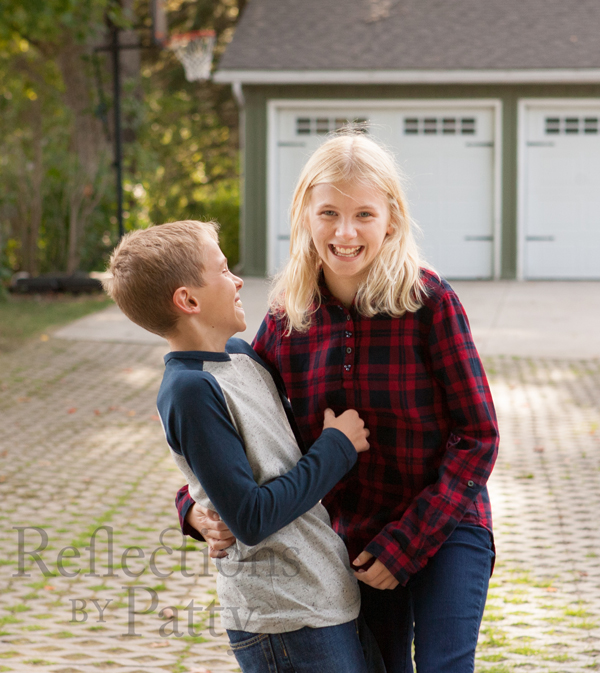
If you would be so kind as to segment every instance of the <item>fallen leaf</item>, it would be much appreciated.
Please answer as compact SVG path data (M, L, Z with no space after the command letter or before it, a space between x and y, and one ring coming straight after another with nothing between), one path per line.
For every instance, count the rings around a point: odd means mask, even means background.
M0 483L4 483L6 481L7 477L4 475L0 475Z
M96 410L95 408L94 413L96 416L100 416L101 415L101 411L97 409Z
M169 619L173 618L174 614L175 614L172 608L165 608L161 610L160 616L164 619Z
M127 416L132 417L136 415L136 414L135 410L131 410L127 412Z
M150 416L151 420L155 421L159 421L160 420L158 415L155 414Z
M5 450L0 453L0 457L6 457L8 454L8 450Z
M69 414L74 414L77 410L77 408L76 407L72 407L67 410L68 415Z
M55 587L51 585L46 585L45 587L44 585L44 590L48 591L52 591L55 590Z
M538 453L543 453L545 449L543 446L536 446L538 447L534 447L534 451Z
M548 587L544 589L546 590L544 591L551 592L557 592L557 589L553 587Z
M123 372L127 373L131 373L133 372L133 368L130 367L128 368L123 369Z
M49 340L49 336L45 334L42 334L40 337L40 341L45 342L47 342Z
M30 398L25 396L17 398L17 402L22 403L31 401L30 400Z
M163 642L156 642L150 643L149 647L154 648L158 648L167 647L169 646L169 642L165 641L161 641Z

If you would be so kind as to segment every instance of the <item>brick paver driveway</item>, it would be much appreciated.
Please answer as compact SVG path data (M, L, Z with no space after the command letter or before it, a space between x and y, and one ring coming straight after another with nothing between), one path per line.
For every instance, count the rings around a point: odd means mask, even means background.
M162 347L52 340L33 343L0 358L0 409L2 428L0 449L1 547L0 671L46 671L70 673L110 670L148 673L237 670L218 620L213 570L199 544L184 551L172 499L182 480L167 451L155 408L155 397L162 372ZM494 357L485 360L500 418L502 437L500 458L491 484L499 557L490 592L478 655L478 671L497 672L521 671L580 672L600 669L600 362L574 362Z

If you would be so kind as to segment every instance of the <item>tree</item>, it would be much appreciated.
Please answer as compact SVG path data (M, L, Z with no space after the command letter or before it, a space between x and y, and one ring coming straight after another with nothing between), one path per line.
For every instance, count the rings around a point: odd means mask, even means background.
M78 268L80 261L80 239L94 209L102 198L110 150L98 119L93 116L93 92L89 61L95 45L103 38L105 15L114 15L115 20L123 20L121 9L113 0L98 1L86 0L36 0L25 5L17 0L0 0L0 37L10 44L16 42L22 47L22 54L12 54L7 63L8 71L18 74L34 94L26 114L31 120L31 142L35 159L31 188L35 204L28 213L20 209L17 228L26 233L21 238L22 262L25 269L33 273L37 271L36 244L41 222L41 184L44 172L41 147L43 140L40 97L59 95L69 114L65 120L69 127L69 160L66 167L69 241L66 271L73 272ZM19 189L23 190L24 174L17 172Z
M0 114L5 132L0 139L0 234L10 225L8 240L0 238L0 248L11 267L32 272L100 267L116 240L112 170L112 135L110 107L110 56L96 53L95 47L108 42L107 19L120 26L122 43L148 42L150 21L148 0L33 0L25 4L17 0L0 0ZM122 51L124 141L125 147L126 229L177 219L213 217L222 221L223 242L233 264L237 259L238 187L237 111L229 87L208 83L190 83L184 80L183 69L170 52L146 49ZM223 51L245 2L241 0L169 0L170 23L174 32L213 27L218 35L216 58Z

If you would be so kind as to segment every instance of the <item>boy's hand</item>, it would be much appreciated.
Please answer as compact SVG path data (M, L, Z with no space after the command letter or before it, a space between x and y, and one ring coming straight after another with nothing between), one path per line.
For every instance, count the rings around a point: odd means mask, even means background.
M369 552L364 551L350 564L355 568L358 566L367 565L368 569L360 569L354 572L356 579L365 583L374 588L382 590L391 590L396 588L399 583L396 579L383 563L377 559L369 566L368 562L374 558Z
M235 543L236 539L217 513L196 503L189 508L185 520L190 526L202 534L210 548L209 554L211 558L222 558L229 555L223 550Z
M356 410L351 409L344 412L336 418L334 411L328 408L324 414L324 429L329 428L336 428L346 435L353 444L358 453L363 452L368 450L370 446L367 440L370 431L364 427L364 422L359 416Z

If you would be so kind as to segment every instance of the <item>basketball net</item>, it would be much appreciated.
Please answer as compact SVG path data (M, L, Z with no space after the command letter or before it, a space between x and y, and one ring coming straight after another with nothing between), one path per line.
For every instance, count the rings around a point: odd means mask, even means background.
M191 82L205 80L209 79L211 74L212 60L213 52L216 40L214 31L210 30L203 30L201 31L194 31L177 35L173 35L166 45L169 50L171 50L182 64L184 68L186 80Z

